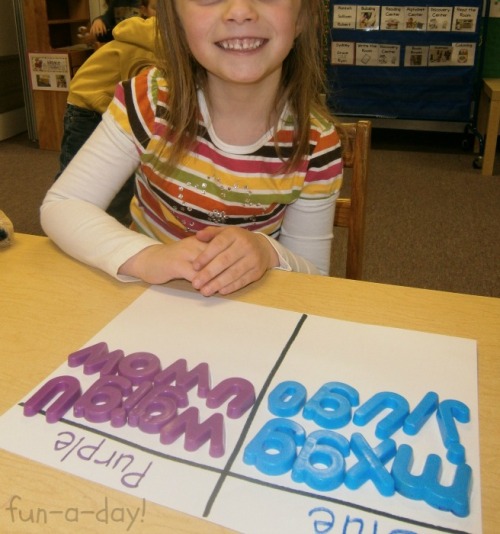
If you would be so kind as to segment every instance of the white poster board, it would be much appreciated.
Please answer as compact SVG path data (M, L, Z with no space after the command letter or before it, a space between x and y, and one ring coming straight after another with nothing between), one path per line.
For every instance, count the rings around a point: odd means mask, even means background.
M71 75L70 71L69 56L67 53L29 53L29 62L32 86L33 90L56 91L69 91Z
M155 286L144 293L82 348L90 348L101 342L108 344L102 360L85 359L80 351L70 358L73 366L64 363L51 376L0 417L0 447L52 467L142 498L247 533L321 533L362 532L394 533L481 532L481 515L476 342L465 339L347 322L211 298ZM294 480L289 469L280 474L267 474L247 460L267 423L300 426L309 440L315 431L326 429L322 421L303 417L306 408L289 412L294 396L291 389L270 407L287 409L279 416L270 412L268 402L278 385L287 382L302 385L307 393L307 407L327 383L359 393L359 404L352 400L352 418L325 434L352 442L339 485L333 489L315 489L306 482ZM123 406L143 386L137 384L114 412L112 421L92 422L72 412L99 379L99 363L111 366L103 380L125 381L135 373L147 375L149 365L137 366L138 353L158 358L163 380L174 367L178 371L171 383L189 393L176 417L196 408L203 423L215 415L224 422L224 452L216 448L220 441L215 424L209 437L188 430L175 439L161 427L158 433L147 433L131 422L133 410L128 412L130 424L118 425ZM407 444L413 448L415 476L419 474L428 455L439 455L443 471L436 485L451 486L458 464L469 468L471 485L454 493L466 495L466 513L455 514L428 504L423 498L408 498L396 491L384 497L395 461L389 450ZM390 392L389 401L406 399L411 414L428 392L436 392L440 403L448 399L470 410L469 422L457 422L448 409L446 428L457 433L445 447L435 412L428 411L425 424L414 436L405 433L402 421L381 438L376 437L389 409L357 425L354 421L377 393ZM48 423L46 417L54 408L51 400L42 410L26 417L22 412L51 379L58 380L78 380L83 392L58 422ZM232 418L227 415L238 396L250 383L255 388L256 402L239 406ZM271 459L273 447L290 439L289 433L271 433L260 458ZM222 400L216 408L207 406L221 384L230 384L235 395ZM314 413L328 417L339 414L331 394ZM321 453L313 459L324 460L335 447L328 439ZM463 461L447 461L447 450L464 453ZM307 447L302 443L296 446L294 469ZM94 409L107 402L106 395L96 395ZM162 443L159 436L170 436L171 443ZM367 459L380 466L370 469ZM179 371L184 360L186 373ZM445 505L456 500L444 498Z

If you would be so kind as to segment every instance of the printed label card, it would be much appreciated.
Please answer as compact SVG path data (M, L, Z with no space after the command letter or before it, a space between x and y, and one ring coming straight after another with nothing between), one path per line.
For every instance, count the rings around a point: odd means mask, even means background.
M373 43L356 43L356 57L355 64L358 66L379 66L379 51L380 45Z
M339 42L335 41L331 43L331 64L338 65L354 65L355 49L355 43L351 42Z
M425 67L428 65L428 61L429 47L425 46L406 46L404 56L404 67Z
M429 59L428 66L433 67L452 66L452 62L453 46L431 45L433 46L429 46Z
M427 26L427 7L413 6L404 7L405 11L405 20L404 29L410 31L425 31Z
M396 31L400 31L404 29L405 17L405 9L401 6L381 6L381 17L380 28L381 30Z
M361 6L357 6L357 18L356 29L367 30L379 30L379 22L380 6L363 6L359 5Z
M476 29L478 13L478 7L465 7L455 6L454 11L452 26L452 31L463 32L467 32L474 33Z
M48 53L28 53L32 87L33 90L54 91L69 91L70 79L70 67L68 54Z
M334 29L356 29L356 5L334 5L333 12L333 20L332 25Z
M446 7L428 6L428 15L427 30L430 31L443 32L447 32L451 30L453 11L453 7Z
M400 45L390 45L371 43L356 43L356 55L355 64L358 66L383 67L398 67L400 64Z
M473 66L475 57L476 49L476 43L453 43L452 60L452 64L459 66Z
M492 18L500 18L500 0L492 0L490 4L489 13L489 17Z
M400 64L400 52L401 48L400 45L390 45L380 44L379 46L378 65L386 67L398 67Z

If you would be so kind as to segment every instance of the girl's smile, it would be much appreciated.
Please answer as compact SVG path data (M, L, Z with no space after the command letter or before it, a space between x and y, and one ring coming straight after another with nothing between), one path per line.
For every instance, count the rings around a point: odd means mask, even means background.
M265 45L267 41L266 39L254 38L238 38L234 39L230 39L218 42L217 45L225 50L238 51L245 51L243 52L252 51L258 49Z
M283 62L293 46L295 38L299 33L299 15L301 4L300 0L217 0L213 1L193 0L176 0L176 9L192 54L209 75L229 83L244 84L254 84L272 80L273 85L279 82Z

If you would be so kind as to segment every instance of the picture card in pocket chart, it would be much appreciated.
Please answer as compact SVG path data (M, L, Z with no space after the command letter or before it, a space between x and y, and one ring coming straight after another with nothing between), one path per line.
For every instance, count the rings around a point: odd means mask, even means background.
M481 513L476 343L472 340L348 322L213 298L163 287L151 287L83 346L66 355L64 364L0 418L0 447L63 471L245 533L380 533L481 532Z

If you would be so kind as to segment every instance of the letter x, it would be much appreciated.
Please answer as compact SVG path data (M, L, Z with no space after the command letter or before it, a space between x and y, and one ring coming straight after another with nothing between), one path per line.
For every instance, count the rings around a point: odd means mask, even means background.
M362 486L365 482L371 479L374 484L380 493L385 496L392 496L395 492L395 486L394 481L391 475L384 466L387 462L395 456L396 452L396 445L393 439L388 439L381 441L377 447L372 448L360 433L353 433L351 440L351 448L358 460L358 462L348 469L345 476L344 483L350 489L355 490Z

